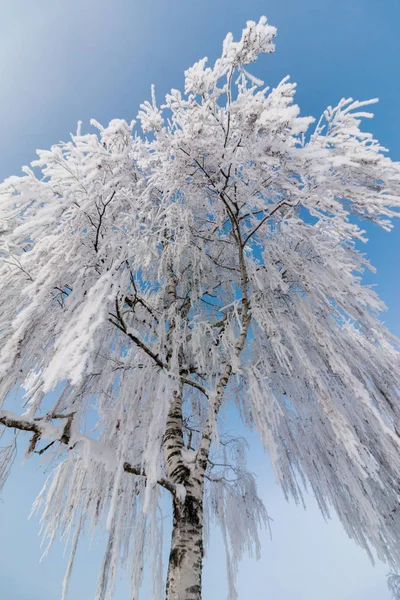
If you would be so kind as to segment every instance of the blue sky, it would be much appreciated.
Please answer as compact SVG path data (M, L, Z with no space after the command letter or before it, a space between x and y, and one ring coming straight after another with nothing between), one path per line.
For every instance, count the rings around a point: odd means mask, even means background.
M139 104L150 96L150 85L154 82L159 100L172 88L183 88L183 71L201 57L217 58L224 35L231 30L237 37L246 21L266 14L271 24L278 27L276 54L264 57L252 71L273 87L288 73L298 84L297 99L303 114L318 116L328 104L335 104L344 96L360 99L379 97L374 120L366 124L388 149L392 158L400 161L400 35L400 5L398 0L245 0L204 0L198 3L187 0L34 0L2 0L0 15L0 130L3 142L0 148L0 179L19 172L21 166L33 160L35 150L67 138L80 118L88 128L91 116L104 123L115 117L135 119ZM385 580L386 566L372 567L364 553L348 540L335 520L326 526L311 500L307 512L286 503L274 482L267 462L256 443L252 451L253 470L259 474L259 486L273 520L273 540L263 537L263 556L259 563L245 559L239 575L239 600L293 600L388 600ZM38 520L26 521L32 500L44 479L33 462L13 472L0 503L0 525L3 541L0 551L1 600L56 600L65 565L59 545L39 566ZM390 309L383 317L390 329L400 335L399 312L395 302L399 296L400 227L390 234L369 226L370 243L364 248L378 272L365 281L374 284ZM71 587L71 599L88 600L93 597L102 541L101 534L89 554L83 543ZM216 533L205 569L205 600L225 598L224 563L220 541ZM127 600L126 583L122 580L115 600Z

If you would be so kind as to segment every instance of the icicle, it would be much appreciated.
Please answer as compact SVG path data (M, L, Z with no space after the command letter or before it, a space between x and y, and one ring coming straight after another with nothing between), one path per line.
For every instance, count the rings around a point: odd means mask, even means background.
M74 535L71 548L70 556L67 567L63 582L62 591L62 596L61 600L66 600L67 598L70 579L74 563L77 548L81 532L83 525L83 517L81 516Z

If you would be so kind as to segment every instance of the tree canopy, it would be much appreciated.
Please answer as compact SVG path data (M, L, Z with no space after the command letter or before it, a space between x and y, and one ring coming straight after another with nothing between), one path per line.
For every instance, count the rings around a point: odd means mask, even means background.
M10 177L0 187L0 401L17 385L25 389L23 414L0 411L1 424L33 433L28 450L52 453L55 468L35 506L43 509L43 532L51 544L58 530L72 545L71 561L64 586L65 593L80 532L105 520L110 534L96 598L111 598L118 561L132 566L132 598L138 597L145 548L154 550L154 597L163 596L162 523L158 517L160 490L165 489L184 502L187 477L204 473L206 537L212 519L220 523L229 557L230 597L234 598L234 573L244 550L259 553L258 528L269 520L245 461L245 441L225 432L220 411L234 404L244 423L258 432L286 496L302 502L304 486L310 486L324 515L334 508L351 538L394 566L400 563L399 476L400 471L398 342L378 319L384 305L372 289L362 284L362 271L372 268L355 243L366 240L361 221L368 219L389 230L400 205L400 167L372 135L359 127L373 101L342 99L336 107L328 107L319 120L302 116L294 101L295 85L287 77L271 90L247 71L260 54L273 53L276 30L262 17L258 23L248 22L238 43L228 33L220 57L211 67L204 58L186 71L184 93L173 89L159 108L155 95L141 105L137 123L114 119L106 128L93 120L94 133L83 133L81 123L71 139L42 152L21 177ZM0 482L8 472L13 445L2 450Z

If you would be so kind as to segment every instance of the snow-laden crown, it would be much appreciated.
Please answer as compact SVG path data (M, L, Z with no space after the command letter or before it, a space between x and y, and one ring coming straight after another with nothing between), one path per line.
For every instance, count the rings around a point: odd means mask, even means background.
M151 102L142 103L138 116L145 138L132 123L114 119L106 128L92 121L97 133L71 135L71 140L41 152L22 177L11 177L2 184L0 199L0 400L18 383L25 388L25 422L46 414L47 422L59 414L73 414L68 448L61 444L54 458L65 451L67 455L55 468L44 516L45 531L51 539L59 526L68 538L75 523L79 534L87 518L93 526L106 514L111 536L97 598L106 598L107 578L113 580L117 557L127 560L130 544L136 556L132 577L133 590L141 583L139 556L147 534L159 551L156 482L166 476L162 448L170 404L178 389L183 388L184 463L192 469L207 451L205 436L210 435L219 459L209 463L206 495L210 512L232 536L225 538L236 562L249 542L258 551L257 522L266 519L251 476L246 472L242 445L218 429L220 407L234 400L245 423L257 428L285 493L301 500L301 483L310 484L325 515L333 505L349 534L365 547L375 546L380 557L396 565L400 559L399 491L400 455L396 341L377 319L384 306L373 291L361 284L362 271L370 266L354 245L365 237L360 225L364 218L388 228L400 201L400 168L373 137L359 128L368 103L344 99L334 108L329 107L315 126L294 103L295 85L286 78L271 90L244 69L262 53L273 53L275 30L263 19L248 23L238 43L228 34L221 57L211 66L203 59L185 72L185 94L173 89L159 108L153 88ZM126 461L144 471L146 480L129 476L121 467ZM85 422L94 423L98 441L92 442L82 434ZM46 393L56 388L57 398L49 409Z

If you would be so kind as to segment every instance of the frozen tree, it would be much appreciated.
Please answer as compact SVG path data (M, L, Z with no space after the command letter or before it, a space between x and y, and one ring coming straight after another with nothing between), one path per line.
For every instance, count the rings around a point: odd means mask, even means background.
M260 54L273 52L275 29L262 17L258 23L248 22L238 43L228 34L220 58L210 67L204 58L185 72L185 93L173 89L160 108L155 97L141 105L138 117L141 127L114 119L106 128L93 121L96 133L77 132L70 140L41 152L22 177L11 177L1 185L0 209L0 276L1 400L7 399L12 389L24 388L22 411L0 411L2 428L28 432L28 453L47 454L54 468L34 507L42 512L42 529L49 546L58 533L72 548L63 590L65 599L79 536L104 522L109 534L96 599L111 600L118 563L130 567L132 600L138 598L144 561L151 561L155 599L194 600L201 598L202 560L211 522L220 524L226 548L230 600L237 598L234 582L237 565L244 551L259 555L259 527L268 524L268 515L257 493L254 477L246 468L246 441L225 432L222 418L231 403L247 426L257 430L286 496L301 502L305 485L313 491L324 515L335 509L351 539L395 568L400 562L399 480L400 466L400 425L397 342L378 319L384 303L360 280L369 263L355 246L365 239L362 222L365 218L389 230L400 203L400 166L385 156L385 149L359 126L370 103L344 99L324 112L319 121L301 115L294 101L295 85L286 78L271 90L247 71ZM169 498L174 516L165 591L160 507ZM15 453L15 442L2 449L0 482L4 481Z

